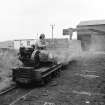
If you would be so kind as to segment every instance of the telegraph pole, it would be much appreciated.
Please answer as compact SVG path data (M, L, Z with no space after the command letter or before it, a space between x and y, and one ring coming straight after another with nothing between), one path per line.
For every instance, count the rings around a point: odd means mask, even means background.
M54 27L56 25L53 24L51 25L50 25L52 29L52 42L54 46L54 37L53 33Z
M53 34L54 26L56 26L52 24L51 26L52 30L52 41L53 39Z
M37 34L37 39L38 37L38 32Z

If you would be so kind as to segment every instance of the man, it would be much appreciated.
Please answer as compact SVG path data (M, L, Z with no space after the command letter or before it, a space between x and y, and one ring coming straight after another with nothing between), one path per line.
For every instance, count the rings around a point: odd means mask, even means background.
M45 50L47 45L47 42L45 40L45 35L43 34L41 34L38 41L36 41L35 45L35 49L41 50Z
M53 55L51 53L50 54L48 50L46 50L46 48L48 44L45 39L45 35L43 34L41 34L38 41L36 41L35 46L35 50L40 50L41 54L40 52L40 57L42 60L43 61L47 62L46 61L46 60L50 60L53 59Z

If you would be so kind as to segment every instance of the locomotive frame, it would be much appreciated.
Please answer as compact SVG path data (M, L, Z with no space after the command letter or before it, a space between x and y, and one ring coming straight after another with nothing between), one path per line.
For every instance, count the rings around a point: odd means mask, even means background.
M19 59L22 63L23 64L19 67L16 67L12 68L12 80L18 84L28 84L33 83L35 84L39 82L39 83L43 83L46 78L48 77L52 77L55 72L56 75L57 71L58 73L60 69L61 71L62 65L63 64L57 64L57 62L53 61L49 61L41 62L39 58L40 51L35 51L35 53L33 48L27 48L23 47L25 48L20 48L19 51ZM33 55L33 59L31 59L32 57Z

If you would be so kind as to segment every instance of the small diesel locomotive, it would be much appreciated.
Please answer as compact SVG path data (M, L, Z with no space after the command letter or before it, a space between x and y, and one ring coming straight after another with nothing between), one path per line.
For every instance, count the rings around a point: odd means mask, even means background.
M53 59L55 58L49 59L49 58L47 53L43 53L43 51L41 50L35 50L34 47L27 47L29 48L24 47L20 47L18 55L18 59L22 62L22 65L21 66L12 68L12 77L13 81L17 83L18 84L27 84L34 83L34 84L38 82L40 83L44 83L43 82L46 78L51 77L54 72L56 73L57 72L60 70L61 70L62 66L62 64L57 64L57 61Z

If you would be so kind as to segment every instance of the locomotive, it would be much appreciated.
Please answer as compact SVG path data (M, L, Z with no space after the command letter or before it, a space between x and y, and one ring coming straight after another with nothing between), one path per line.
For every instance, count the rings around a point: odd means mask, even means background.
M52 74L52 73L56 72L60 70L62 66L62 64L57 64L57 61L55 60L53 59L55 58L49 59L47 52L46 54L42 52L40 48L40 50L35 50L35 46L32 46L27 48L25 47L20 47L18 55L18 59L22 62L22 65L17 67L12 68L12 80L18 84L23 84L38 83L43 83L45 79L46 78L51 76Z

